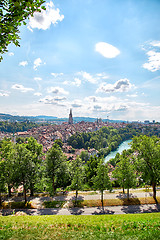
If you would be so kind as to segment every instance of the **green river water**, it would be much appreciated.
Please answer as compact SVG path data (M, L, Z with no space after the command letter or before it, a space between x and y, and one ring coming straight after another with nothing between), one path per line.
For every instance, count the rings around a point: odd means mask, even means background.
M116 149L118 150L112 151L105 157L105 162L106 162L115 157L117 153L120 153L121 154L123 150L126 150L131 148L131 145L128 144L131 143L132 140L127 140L125 141L119 145L120 146Z

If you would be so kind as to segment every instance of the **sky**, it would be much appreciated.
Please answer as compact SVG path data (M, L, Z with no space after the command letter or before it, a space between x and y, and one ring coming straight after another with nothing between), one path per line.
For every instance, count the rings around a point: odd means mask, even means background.
M20 48L11 44L8 49L8 53L3 55L3 60L0 64L0 113L24 116L32 116L43 115L59 117L68 117L70 108L72 107L73 117L84 117L107 118L114 120L141 121L148 120L160 121L160 4L159 0L60 0L48 1L45 3L46 11L42 10L41 13L36 13L27 21L27 25L20 27Z

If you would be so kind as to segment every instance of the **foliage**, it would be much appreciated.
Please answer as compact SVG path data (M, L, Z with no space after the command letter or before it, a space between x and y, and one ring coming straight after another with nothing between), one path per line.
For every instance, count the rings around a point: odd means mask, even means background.
M128 189L127 190L127 198L129 201L129 188L134 187L135 187L136 183L136 176L137 178L135 171L135 167L133 163L133 162L128 154L128 151L124 150L120 156L119 159L120 160L116 166L115 170L114 171L113 176L116 177L120 185L123 189L123 193L124 192L124 188Z
M16 147L16 152L15 159L16 167L15 172L16 182L17 186L22 184L23 186L24 192L25 204L27 201L26 194L28 189L30 188L30 183L31 185L33 175L32 175L34 171L35 167L35 162L33 161L33 157L30 151L26 148L25 144L17 144Z
M63 144L62 139L56 139L55 142L58 146L59 145L60 148L64 147L63 146Z
M128 127L116 129L112 127L103 127L99 130L94 132L84 133L85 132L81 133L78 132L70 137L68 140L68 144L75 148L79 149L83 148L87 150L89 149L87 148L94 148L98 150L99 150L99 155L101 156L105 156L111 151L116 149L119 145L119 144L125 140L130 139L135 135L139 134L140 130L132 128L127 126Z
M93 157L94 156L90 156L89 160L86 162L85 167L85 180L91 188L92 186L93 188L93 179L97 174L97 168L99 161L100 163L100 158L95 156Z
M118 240L125 239L134 239L138 240L143 239L147 240L148 239L156 240L159 239L160 213L147 213L145 214L129 214L117 215L75 216L52 216L20 216L12 216L0 217L1 239L22 239L26 240L37 239L58 239L56 240L65 239L92 239L96 240L103 239L114 239Z
M41 11L39 7L44 9L43 5L42 8L41 5L46 1L40 0L28 0L30 1L22 0L2 0L0 3L0 33L1 37L0 46L0 54L2 55L3 54L8 51L8 45L11 43L15 44L16 46L20 46L19 41L20 37L19 36L19 27L22 23L26 26L26 19L28 19L30 15L33 16L34 11ZM3 59L0 55L0 61Z
M87 151L82 151L80 154L80 158L81 158L83 162L87 163L87 162L89 159L89 155Z
M64 201L44 201L43 205L44 205L45 208L58 208L63 207L64 203L66 202Z
M41 174L40 169L41 171L42 156L42 152L43 146L41 144L37 143L37 141L32 137L29 138L28 137L25 145L25 146L27 150L29 150L32 156L32 169L30 179L31 179L30 184L31 197L32 195L33 197L34 186L37 180L39 175Z
M13 133L18 132L20 132L27 131L27 130L32 128L37 127L40 125L32 122L27 121L23 122L15 122L1 121L0 124L0 131L5 132Z
M109 178L108 173L107 165L104 164L104 160L103 159L98 163L97 170L97 174L94 178L93 180L94 184L94 186L95 190L99 190L101 192L101 196L102 208L103 206L103 194L104 190L109 189L111 189L111 183Z
M78 194L78 190L81 190L83 186L84 170L83 163L80 157L77 156L76 160L73 160L70 165L71 182L71 189L76 191L76 202L77 200Z
M15 153L14 144L8 139L3 139L0 143L0 147L1 157L3 160L3 176L6 184L7 184L8 188L8 192L9 198L11 195L11 187L13 186L15 179L15 167L16 169L15 161L14 156L15 158Z
M5 181L4 170L5 168L4 161L1 157L0 155L0 207L2 203L1 192L3 192L5 188Z
M67 170L66 160L60 147L56 144L54 144L51 149L47 152L46 161L46 172L48 177L52 183L52 194L55 194L56 188L59 187L64 187L65 184L66 186L66 182L68 179L69 178Z
M156 202L156 185L159 183L160 179L160 139L155 136L149 137L144 135L144 136L135 137L133 140L132 144L132 148L135 152L134 158L137 169L141 174L141 178L142 178L144 182L148 183L148 181L149 181L153 188L153 197L155 200Z
M26 202L28 203L22 202L3 202L2 205L2 209L32 209L33 208L31 202Z

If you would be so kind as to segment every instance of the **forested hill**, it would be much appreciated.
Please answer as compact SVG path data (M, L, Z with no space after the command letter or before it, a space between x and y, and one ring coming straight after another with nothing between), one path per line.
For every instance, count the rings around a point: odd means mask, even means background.
M36 121L51 122L68 122L68 118L58 118L54 116L47 116L43 115L35 116L12 116L14 115L0 113L0 120L3 121L8 121L13 122L17 121L21 122L26 121L38 122ZM74 123L75 123L83 121L88 122L94 122L98 119L97 118L85 117L73 117ZM117 120L103 119L104 122L127 122L125 121Z
M38 127L39 125L40 124L35 124L37 123L27 121L23 122L10 122L4 121L2 122L1 120L0 125L0 131L3 132L13 133L18 132L27 131L27 130L32 128L34 127Z

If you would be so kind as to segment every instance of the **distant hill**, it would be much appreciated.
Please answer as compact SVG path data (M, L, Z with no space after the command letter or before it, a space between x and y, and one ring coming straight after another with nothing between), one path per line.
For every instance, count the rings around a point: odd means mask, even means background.
M51 122L49 121L58 122L68 122L68 118L59 118L52 116L38 115L40 116L15 116L8 114L4 114L0 113L0 121L8 121L13 122L18 121L22 122L27 121L39 122L37 121ZM90 122L94 122L98 119L97 118L85 117L73 117L74 123L81 122L81 121ZM114 122L123 122L125 121L117 120L102 119L102 121L107 122L105 121Z

